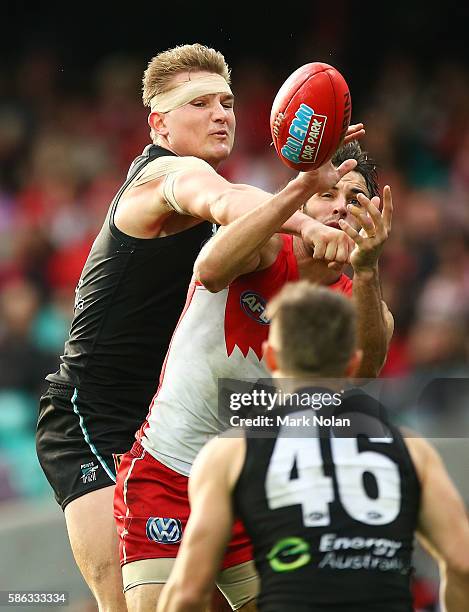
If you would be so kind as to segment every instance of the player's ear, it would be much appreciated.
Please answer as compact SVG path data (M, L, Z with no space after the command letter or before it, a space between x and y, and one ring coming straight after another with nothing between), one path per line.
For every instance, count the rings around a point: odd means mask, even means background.
M360 366L363 358L363 352L361 349L357 349L350 358L345 370L345 376L348 377L353 378Z
M165 114L156 111L152 111L148 118L148 123L150 127L158 136L166 136L169 131L165 121Z
M275 349L269 344L268 340L264 340L262 344L263 354L268 368L271 372L275 372L278 368L276 354Z

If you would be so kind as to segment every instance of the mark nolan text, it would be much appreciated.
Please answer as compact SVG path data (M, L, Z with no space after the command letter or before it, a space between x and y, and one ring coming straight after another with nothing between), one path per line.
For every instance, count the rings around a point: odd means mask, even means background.
M350 427L351 423L349 418L338 418L334 416L329 417L314 415L310 416L302 414L304 415L298 416L289 415L283 416L277 415L277 425L281 426L298 427L322 426L329 427Z
M314 415L310 416L304 414L299 416L289 415L281 415L269 416L261 415L251 418L244 418L237 415L230 416L230 425L233 427L272 427L270 426L305 427L319 426L324 427L351 427L351 420L347 418L338 418L334 416L329 417Z

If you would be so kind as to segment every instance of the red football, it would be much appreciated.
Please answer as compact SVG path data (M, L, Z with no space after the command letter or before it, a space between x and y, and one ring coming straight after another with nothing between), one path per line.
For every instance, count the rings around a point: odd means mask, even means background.
M348 86L344 78L337 69L325 63L313 62L301 66L288 77L278 92L273 102L270 119L271 131L275 148L281 160L289 167L299 171L306 171L315 169L331 158L343 140L350 122L351 114L351 98Z

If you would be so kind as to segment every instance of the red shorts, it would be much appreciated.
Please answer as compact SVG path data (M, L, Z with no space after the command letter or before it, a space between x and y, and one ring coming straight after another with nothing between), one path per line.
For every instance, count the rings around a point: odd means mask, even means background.
M190 510L187 490L188 478L176 472L159 462L138 443L134 443L132 449L123 455L118 469L114 500L114 513L120 541L120 557L121 565L144 559L176 558L179 548L179 544L189 516ZM252 545L241 522L237 519L233 526L232 538L228 545L223 561L222 570L253 559Z

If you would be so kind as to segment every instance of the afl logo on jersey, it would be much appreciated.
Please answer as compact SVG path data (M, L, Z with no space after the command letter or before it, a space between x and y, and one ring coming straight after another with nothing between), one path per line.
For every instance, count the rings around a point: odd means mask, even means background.
M265 316L266 301L263 297L256 293L251 291L246 291L241 294L240 301L241 305L246 314L257 322L264 325L270 324L270 320Z
M146 534L148 539L158 543L169 544L174 544L179 542L182 537L182 527L180 519L156 517L151 517L147 520L146 527Z

